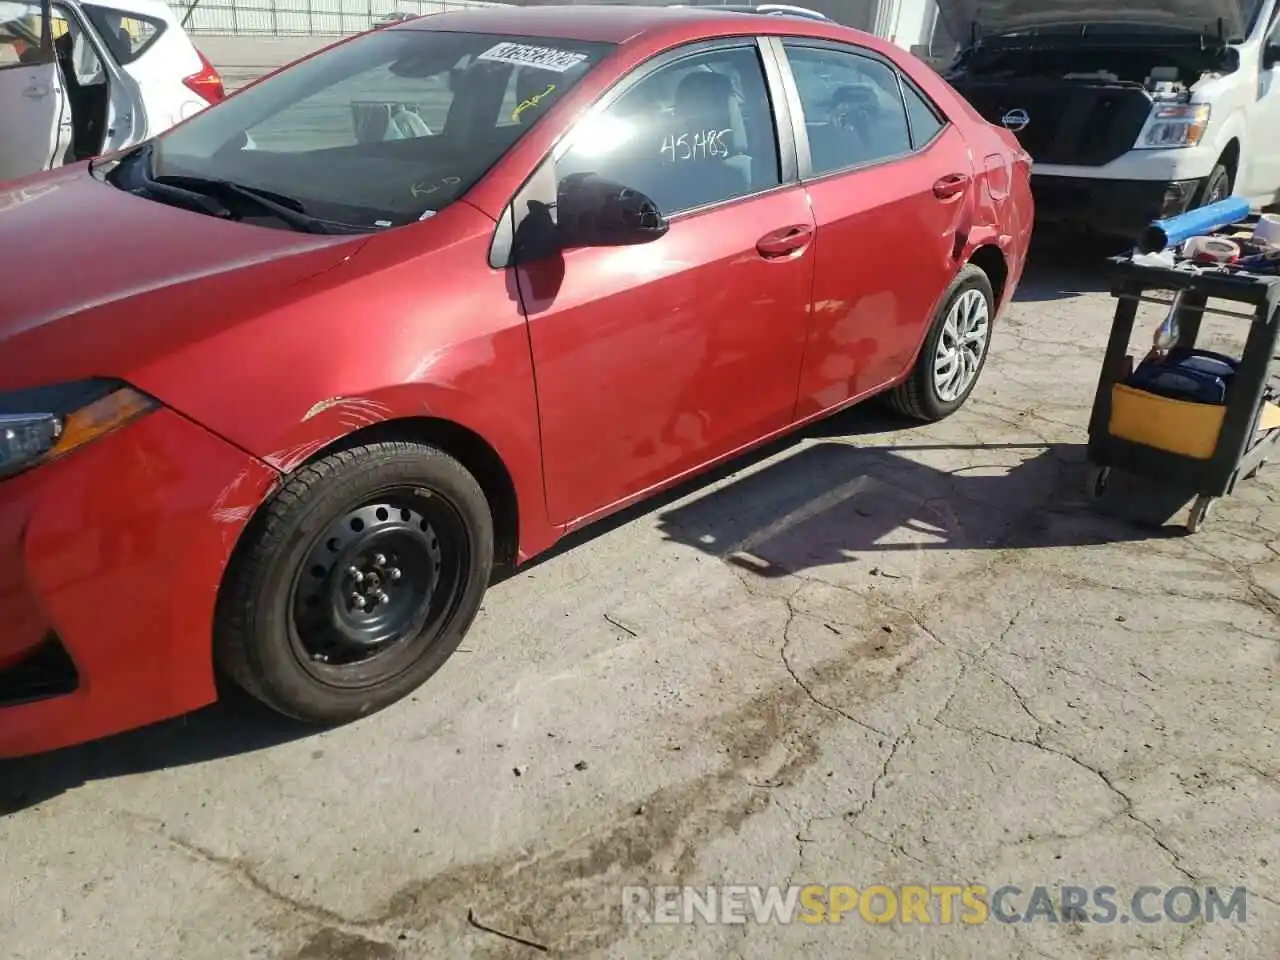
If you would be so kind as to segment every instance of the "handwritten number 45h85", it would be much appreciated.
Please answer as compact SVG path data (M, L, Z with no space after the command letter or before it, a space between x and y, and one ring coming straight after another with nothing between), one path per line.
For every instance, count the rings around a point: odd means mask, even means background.
M733 131L729 129L717 130L709 129L679 136L667 135L660 150L661 154L673 162L685 160L702 159L710 157L729 157L729 150L724 138Z

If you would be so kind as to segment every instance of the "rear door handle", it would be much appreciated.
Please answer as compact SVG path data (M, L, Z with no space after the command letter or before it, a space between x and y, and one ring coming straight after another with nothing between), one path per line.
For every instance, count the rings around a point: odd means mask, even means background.
M813 229L812 224L800 224L786 227L770 232L757 241L756 248L761 256L770 259L782 258L804 249L812 241Z
M945 200L958 196L968 188L971 178L968 174L958 173L945 176L936 181L933 187L934 195L939 199Z
M25 88L24 93L27 97L34 99L42 98L50 93L50 85L42 83L36 83Z

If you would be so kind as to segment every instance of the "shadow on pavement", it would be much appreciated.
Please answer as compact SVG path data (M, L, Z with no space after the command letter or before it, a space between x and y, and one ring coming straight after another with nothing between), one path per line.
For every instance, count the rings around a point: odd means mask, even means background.
M1163 539L1183 535L1178 529L1162 525L1186 503L1184 493L1138 490L1144 510L1138 515L1120 497L1098 509L1085 496L1085 446L1075 444L1045 445L997 444L976 446L926 445L870 447L833 442L816 444L725 487L661 515L659 526L668 539L703 551L768 579L849 562L855 554L904 555L926 551L1025 550ZM970 460L990 452L989 464L947 465L945 461Z
M690 496L697 491L725 480L757 463L778 455L808 439L832 437L868 437L897 431L912 425L874 401L868 401L819 421L795 433L772 442L710 471L653 496L563 538L553 547L513 573L502 577L516 576L573 550L607 533L627 525L641 517L661 511L671 504Z
M228 690L219 702L189 715L72 748L18 760L0 760L0 817L15 813L96 780L109 779L194 764L235 755L250 753L315 734L317 729L290 720L274 712L237 690Z

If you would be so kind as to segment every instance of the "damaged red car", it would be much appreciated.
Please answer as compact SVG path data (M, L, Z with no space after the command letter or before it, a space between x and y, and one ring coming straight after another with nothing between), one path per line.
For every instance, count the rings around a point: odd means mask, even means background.
M1010 133L986 123L924 64L881 40L831 23L703 9L586 7L464 11L415 19L355 37L272 74L142 146L8 185L0 194L0 244L7 253L0 316L0 758L45 751L181 714L212 702L224 677L284 714L318 724L344 723L390 705L424 683L450 656L472 623L495 568L518 566L573 530L801 425L878 394L916 421L938 421L963 405L985 364L993 326L1022 274L1033 216L1028 159Z

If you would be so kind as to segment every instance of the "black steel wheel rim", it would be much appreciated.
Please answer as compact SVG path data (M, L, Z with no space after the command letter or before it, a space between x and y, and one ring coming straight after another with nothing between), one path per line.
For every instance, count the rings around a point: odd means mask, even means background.
M420 659L452 621L463 591L471 556L470 535L460 513L443 494L418 487L391 487L362 498L338 514L307 546L292 579L288 611L290 639L295 655L308 673L330 686L361 687L391 680Z

